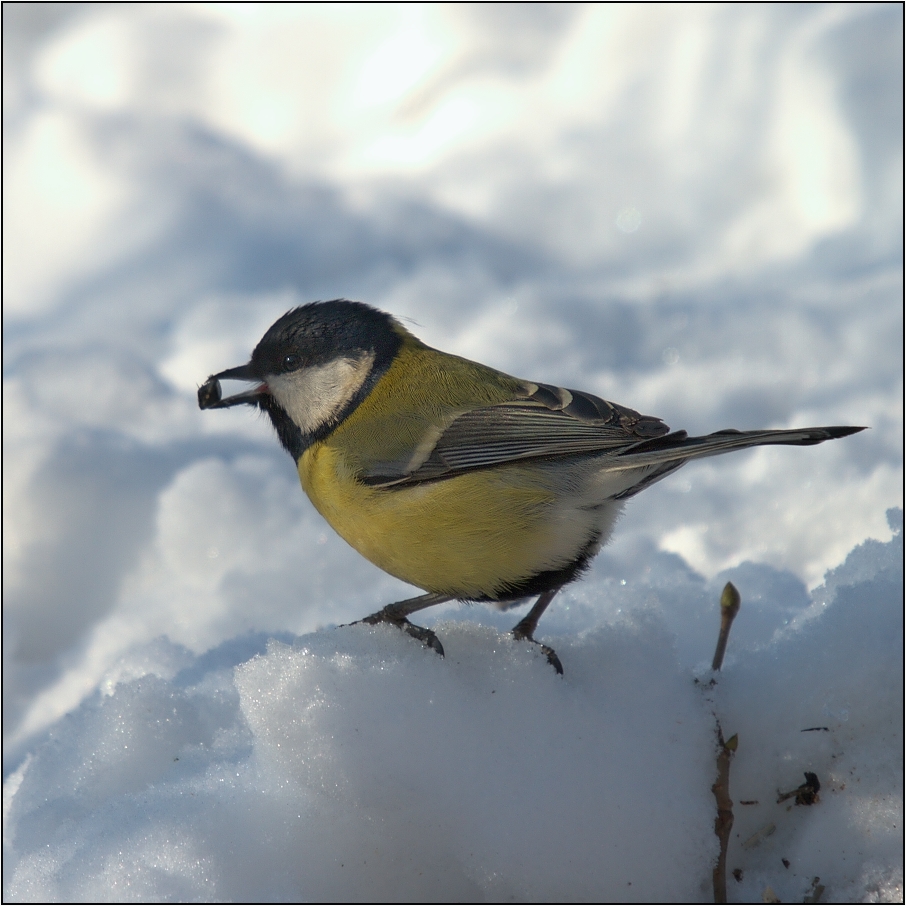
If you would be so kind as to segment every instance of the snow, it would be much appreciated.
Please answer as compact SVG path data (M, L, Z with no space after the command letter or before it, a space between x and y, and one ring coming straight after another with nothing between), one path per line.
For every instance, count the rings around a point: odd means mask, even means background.
M729 773L735 820L728 857L730 901L802 901L820 877L823 902L903 900L902 265L902 8L897 6L326 6L4 5L4 899L8 901L711 901L717 726L740 741ZM856 423L872 430L810 449L772 448L692 464L634 500L586 577L559 594L537 630L565 664L561 679L537 651L507 635L520 614L452 603L423 614L446 648L444 660L389 627L342 626L414 591L371 566L338 539L308 503L268 424L248 411L198 412L194 391L209 373L242 363L269 324L293 304L343 295L390 310L428 343L534 380L587 389L691 431ZM709 672L724 582L738 587L743 603L720 675ZM809 772L822 782L815 805L776 802Z

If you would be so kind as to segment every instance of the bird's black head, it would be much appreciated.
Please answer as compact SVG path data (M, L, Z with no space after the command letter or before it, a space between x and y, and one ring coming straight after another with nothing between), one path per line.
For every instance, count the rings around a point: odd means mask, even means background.
M284 446L296 459L312 443L327 435L359 404L390 365L402 341L403 333L392 317L363 303L340 299L307 304L287 312L270 327L256 347L248 364L212 375L198 390L199 408L222 408L242 404L256 405L268 413ZM258 385L244 392L222 399L220 381L225 379L253 381Z
M294 371L301 367L319 366L343 356L355 356L365 353L373 354L376 362L390 362L399 347L400 338L394 328L395 322L391 316L361 302L338 299L324 302L309 303L291 310L278 319L267 331L252 353L250 366L261 379L266 375L280 374Z

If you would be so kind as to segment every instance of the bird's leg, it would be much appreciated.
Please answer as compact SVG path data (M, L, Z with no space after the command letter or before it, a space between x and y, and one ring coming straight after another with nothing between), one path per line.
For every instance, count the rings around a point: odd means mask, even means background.
M432 593L428 593L423 595L401 601L388 605L381 610L356 622L369 624L390 623L396 626L434 650L443 658L444 649L432 630L412 624L408 619L409 614L451 600L452 596Z
M542 615L553 599L559 589L555 589L541 594L533 606L523 619L512 630L513 635L516 640L527 640L539 646L551 665L558 674L563 674L562 665L556 653L551 647L537 642L533 636L539 620Z

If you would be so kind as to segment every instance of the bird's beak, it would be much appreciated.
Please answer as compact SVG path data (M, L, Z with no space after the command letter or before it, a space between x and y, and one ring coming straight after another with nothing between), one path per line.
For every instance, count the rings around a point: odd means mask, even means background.
M226 370L217 374L210 376L198 390L199 409L225 408L241 404L247 404L256 405L262 396L270 391L267 384L262 382L259 377L252 373L250 364ZM258 385L245 391L225 398L221 397L220 381L224 379L254 382Z

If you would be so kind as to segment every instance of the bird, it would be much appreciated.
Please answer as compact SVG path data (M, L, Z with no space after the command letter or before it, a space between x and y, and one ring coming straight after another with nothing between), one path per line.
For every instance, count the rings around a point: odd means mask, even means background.
M393 624L442 655L443 647L435 633L408 620L411 614L451 600L492 603L504 609L532 598L536 601L511 632L515 638L537 645L557 672L564 672L556 651L534 639L539 619L562 587L579 578L608 539L626 501L692 460L761 445L812 445L860 432L862 427L840 426L777 430L723 430L697 437L669 429L663 421L585 392L517 378L490 367L425 345L391 315L361 302L336 299L305 304L288 311L267 330L246 364L213 374L197 390L201 410L250 405L267 414L283 447L295 460L301 484L316 509L344 540L382 570L424 591L422 595L393 603L357 622ZM223 397L223 380L249 382L249 389Z

